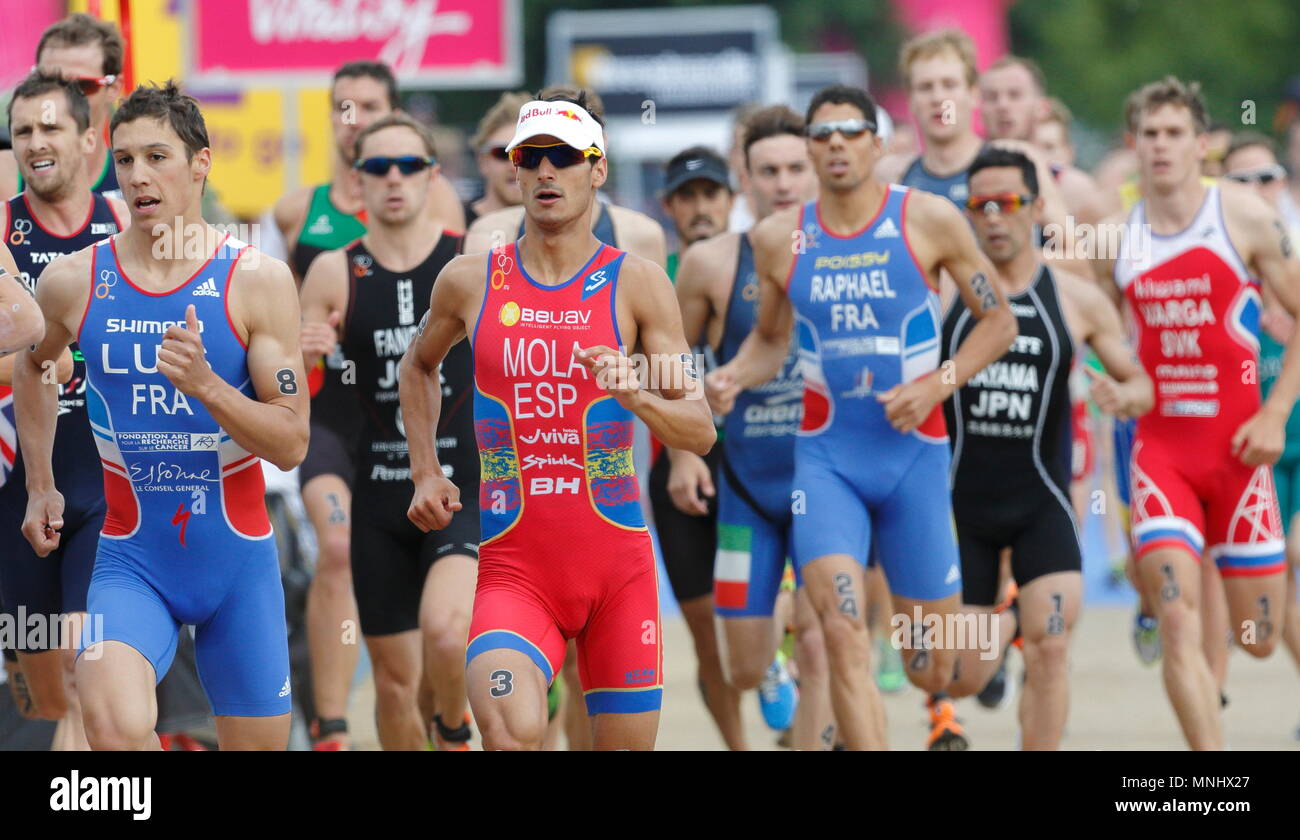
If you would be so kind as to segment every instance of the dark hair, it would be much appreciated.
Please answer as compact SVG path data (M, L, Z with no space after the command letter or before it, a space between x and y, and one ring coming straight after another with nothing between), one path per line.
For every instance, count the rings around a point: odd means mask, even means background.
M117 26L84 13L76 13L48 27L42 34L36 50L36 58L38 63L42 52L51 41L72 46L97 43L101 46L103 57L101 72L106 75L120 75L123 69L124 43Z
M31 72L16 88L8 106L8 119L12 130L12 115L14 102L20 99L31 99L55 91L62 91L66 98L68 109L72 116L79 132L85 132L90 126L90 116L89 103L77 85L71 82L66 82L56 74L43 72L38 69Z
M755 143L768 138L787 134L804 139L806 126L804 119L786 105L772 105L755 111L749 116L744 125L743 148L746 168L749 168L749 150Z
M1026 187L1031 195L1039 196L1039 182L1034 164L1024 153L991 146L986 146L981 149L967 171L967 182L979 171L986 168L1014 167L1020 169Z
M562 101L570 102L586 110L601 128L605 128L603 102L595 91L588 89L562 85L551 85L537 92L536 98L541 101L553 102Z
M1207 133L1210 120L1204 100L1201 95L1199 82L1184 83L1175 76L1170 75L1144 86L1130 94L1125 103L1125 123L1128 131L1136 133L1141 114L1169 104L1188 108L1192 116L1195 134Z
M1033 60L1029 58L1007 54L997 60L984 71L985 73L1010 67L1019 66L1027 71L1038 93L1046 96L1046 78L1040 66Z
M110 125L110 139L117 128L123 124L142 118L166 121L185 144L187 159L192 159L194 154L210 145L205 123L197 101L183 92L175 80L169 79L163 87L152 84L139 86L127 97L113 115Z
M389 105L392 110L396 110L400 107L400 103L397 81L392 71L386 63L374 61L352 61L344 64L336 70L331 82L331 91L336 83L342 78L370 78L380 82L384 85Z
M1256 146L1266 148L1275 158L1279 158L1277 144L1269 136L1253 131L1242 131L1233 135L1229 146L1224 156L1224 160L1240 150Z
M874 124L877 119L877 111L875 102L867 92L861 88L839 84L835 84L821 89L814 94L806 112L805 121L810 123L815 112L824 104L849 104L858 108L866 119L870 120Z
M413 131L422 142L429 157L436 157L435 144L431 134L425 126L407 114L403 113L393 113L380 118L367 126L356 137L353 153L354 159L359 159L364 141L370 136L382 130L393 127L403 127Z

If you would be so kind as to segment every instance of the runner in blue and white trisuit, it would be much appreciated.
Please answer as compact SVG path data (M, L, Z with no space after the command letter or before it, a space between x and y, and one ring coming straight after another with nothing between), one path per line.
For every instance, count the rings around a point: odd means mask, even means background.
M88 366L87 407L103 471L107 509L88 597L89 622L76 668L88 743L95 749L157 749L154 685L171 665L181 624L194 625L199 673L215 714L222 748L284 749L289 734L290 688L283 600L275 543L267 516L259 457L287 470L298 463L306 450L308 405L298 340L299 318L295 287L287 267L206 225L200 211L201 192L212 163L205 124L196 102L170 84L137 88L116 113L111 126L112 153L133 222L130 230L56 261L43 273L36 290L46 321L46 338L15 365L18 429L28 472L29 506L23 531L39 556L58 548L65 504L49 467L56 413L55 388L41 383L42 362L56 358L72 340L79 341Z
M778 593L791 549L791 486L794 474L794 441L802 411L802 385L790 354L776 378L754 390L739 393L731 405L714 405L716 412L727 415L720 439L718 550L714 573L714 602L722 626L727 680L738 689L758 688L764 719L779 729L793 728L791 746L797 749L816 749L824 731L834 743L824 647L806 591L795 595L800 694L798 703L778 646L789 617L780 615ZM727 233L701 242L686 250L678 273L677 291L688 341L709 344L721 364L731 359L753 327L759 298L759 283L748 233ZM807 151L803 118L787 107L774 104L747 117L741 143L753 207L760 220L780 210L797 206L816 196L817 180Z
M871 173L882 152L874 124L875 104L864 90L836 85L817 92L808 109L809 152L820 181L820 199L764 219L751 233L761 288L757 324L732 361L711 375L713 389L726 393L754 387L776 375L786 355L794 318L804 385L804 413L796 448L794 554L826 637L834 713L846 746L858 749L884 746L883 713L866 667L869 641L864 627L863 574L869 546L874 545L892 590L894 610L908 617L900 633L921 632L912 612L937 618L958 611L961 576L952 523L947 475L949 456L940 402L965 380L1007 350L1016 324L966 221L947 200L877 182ZM936 291L940 268L952 276L978 323L946 369L939 376L939 312ZM905 641L908 678L927 691L941 691L952 679L956 650L932 637Z

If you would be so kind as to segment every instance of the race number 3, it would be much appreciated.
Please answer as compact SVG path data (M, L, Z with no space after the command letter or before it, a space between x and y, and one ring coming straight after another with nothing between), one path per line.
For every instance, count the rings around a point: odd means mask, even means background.
M294 395L298 393L298 387L295 374L293 370L288 368L278 369L275 375L278 383L280 393L287 395Z
M511 671L502 669L491 672L490 679L494 684L489 690L492 697L497 698L508 696L513 692L513 675Z

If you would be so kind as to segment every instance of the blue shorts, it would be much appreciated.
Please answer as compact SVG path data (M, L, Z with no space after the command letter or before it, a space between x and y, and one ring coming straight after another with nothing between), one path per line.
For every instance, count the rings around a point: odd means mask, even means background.
M91 616L83 633L82 650L98 641L118 641L130 645L149 660L159 682L167 672L175 655L181 623L194 625L197 671L215 715L256 717L285 714L291 711L290 681L284 597L274 540L241 541L236 555L204 554L210 568L181 577L169 561L143 563L137 544L102 538L90 585L88 609ZM157 572L157 566L172 566L170 574Z
M1113 422L1113 435L1116 485L1122 508L1127 509L1131 503L1130 478L1130 466L1136 429L1136 420L1132 419L1125 420L1116 418Z
M865 568L870 551L874 549L893 594L918 601L938 600L960 592L962 583L951 501L949 479L950 454L947 443L906 442L900 435L900 453L890 453L891 460L910 453L912 459L905 469L892 470L898 477L890 480L893 486L882 486L883 470L874 469L871 460L838 458L838 463L852 465L858 474L850 476L814 446L799 450L794 484L795 492L803 491L804 505L794 513L794 555L797 568L804 570L811 561L830 554L849 555Z
M770 617L774 614L776 598L781 584L787 559L793 552L791 517L787 514L783 523L768 512L760 512L735 489L723 469L718 473L718 543L714 571L714 589L715 613L723 618ZM800 582L796 571L796 586Z

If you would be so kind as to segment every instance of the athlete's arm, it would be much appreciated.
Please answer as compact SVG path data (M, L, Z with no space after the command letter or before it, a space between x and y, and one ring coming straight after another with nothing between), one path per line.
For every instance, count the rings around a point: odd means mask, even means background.
M1255 276L1274 291L1281 306L1295 319L1300 313L1300 259L1286 229L1271 206L1247 191L1224 188L1221 194L1231 235L1243 235L1245 248L1239 248ZM1269 395L1257 413L1239 427L1232 439L1232 452L1247 465L1273 464L1280 458L1285 444L1285 425L1300 392L1300 330L1295 330L1286 344L1281 370Z
M454 512L460 510L459 490L443 473L436 451L436 432L442 397L438 368L454 344L466 336L467 325L462 313L466 311L471 284L484 276L486 265L484 255L457 256L444 267L433 285L428 308L399 365L399 399L408 444L414 493L407 517L423 531L441 529L450 523Z
M1084 340L1095 352L1105 369L1105 373L1099 373L1089 366L1084 368L1092 380L1090 395L1100 408L1107 413L1125 419L1140 416L1150 410L1154 403L1153 383L1133 356L1127 343L1123 325L1114 306L1101 290L1084 278L1057 272L1058 281L1084 322L1085 330Z
M465 221L464 208L454 188L445 176L440 173L431 180L426 211L427 216L438 221L443 229L458 235L465 233Z
M794 308L786 293L786 283L795 258L793 234L798 230L800 208L791 208L777 212L758 223L750 233L759 285L759 304L754 327L742 343L733 359L706 376L707 393L714 411L723 414L730 411L739 393L768 381L777 375L787 354L794 321Z
M51 459L58 412L58 385L42 375L67 349L74 337L69 325L78 321L87 306L90 293L90 248L56 259L42 273L37 286L37 302L45 319L44 336L34 348L16 356L14 374L14 401L17 430L25 464L28 504L22 531L37 555L43 557L59 546L59 530L63 524L64 499L55 486Z
M109 197L108 200L120 230L124 232L130 227L132 221L129 211L129 207L123 199L113 197Z
M302 318L300 342L305 368L310 370L324 356L332 352L338 343L342 328L343 315L348 305L348 288L346 251L339 249L320 254L312 263L303 282L300 295Z
M920 267L935 279L940 268L948 272L967 307L977 322L951 359L938 370L890 389L876 398L884 404L887 418L898 431L907 435L923 422L938 403L946 399L972 376L1005 353L1017 334L1017 323L999 286L995 269L979 248L969 225L950 201L915 189L908 195L908 210L905 223L910 241L919 244L918 250L933 255L931 264Z
M2 150L0 154L0 201L5 201L17 194L18 176L18 169L14 153L10 150Z
M1089 261L1090 272L1083 272L1083 276L1091 277L1097 286L1111 301L1117 309L1122 312L1125 304L1123 294L1115 282L1114 273L1118 253L1110 253L1108 246L1098 246L1094 255ZM1114 242L1118 248L1120 239L1128 233L1123 227L1127 219L1126 214L1120 213L1106 217L1099 224L1099 230L1118 229L1119 237L1106 237L1108 242Z
M886 184L897 183L915 156L911 156L894 153L885 155L878 161L873 169L873 177L880 182Z
M705 455L717 440L709 409L682 331L681 317L671 285L662 268L646 260L631 255L624 260L619 287L626 299L636 326L639 345L649 359L652 375L666 378L666 383L642 383L630 359L619 349L600 345L574 349L574 355L590 372L598 384L627 409L637 415L664 445ZM679 381L684 387L674 387Z
M291 272L282 261L261 254L255 268L243 257L235 267L228 292L233 326L246 326L247 366L256 398L250 398L217 375L204 359L203 345L193 304L186 307L184 314L185 326L169 326L159 347L157 367L179 391L202 402L223 430L244 449L286 471L299 464L305 455L308 442L309 400L299 344L299 303Z
M694 347L707 339L707 328L714 311L710 285L717 277L717 272L710 269L709 253L717 250L717 243L712 239L707 243L697 243L688 247L682 255L677 274L675 289L682 318L683 334L689 346ZM668 491L674 505L681 511L690 515L707 515L708 509L705 498L714 496L715 492L709 468L701 457L692 452L666 447L665 455L670 461Z
M0 243L0 356L10 354L40 341L43 334L44 325L41 313L36 302L20 280L15 262L5 246Z
M282 235L287 253L292 254L296 246L308 209L308 204L312 191L311 187L304 187L285 195L278 200L273 209L273 218ZM296 278L300 283L303 278Z

